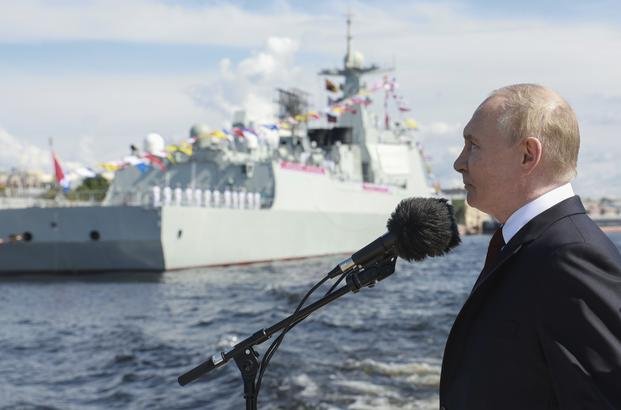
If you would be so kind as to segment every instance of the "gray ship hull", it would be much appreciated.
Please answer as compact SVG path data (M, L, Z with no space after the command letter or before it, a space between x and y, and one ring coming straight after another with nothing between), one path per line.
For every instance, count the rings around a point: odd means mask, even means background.
M354 251L384 231L387 214L308 212L267 210L208 209L196 207L175 207L149 208L124 206L118 207L35 208L5 210L0 213L0 226L8 232L29 232L31 240L4 244L0 249L0 273L119 271L160 271L205 266L247 263L271 260L298 258ZM97 240L91 237L96 231Z
M5 243L0 248L0 272L5 273L40 272L70 272L136 270L161 270L165 267L159 233L160 213L158 209L146 209L138 207L96 207L25 208L1 210L0 215L0 225L4 238L16 233L30 235L32 239ZM90 235L99 236L97 240L92 239Z

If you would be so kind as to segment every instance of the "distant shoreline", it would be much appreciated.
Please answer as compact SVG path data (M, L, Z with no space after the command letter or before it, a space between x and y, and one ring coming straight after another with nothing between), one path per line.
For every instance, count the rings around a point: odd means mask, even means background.
M616 233L621 232L621 225L613 225L611 226L600 226L600 230L601 228L603 232L610 233Z

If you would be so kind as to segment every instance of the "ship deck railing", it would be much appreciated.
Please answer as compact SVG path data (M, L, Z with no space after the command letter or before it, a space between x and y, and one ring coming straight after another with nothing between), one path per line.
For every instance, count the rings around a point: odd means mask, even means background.
M15 197L0 197L0 209L24 208L37 207L45 208L56 207L75 207L94 206L101 205L101 201L91 201L69 200L65 199L61 200L41 198Z
M99 191L83 191L77 192L73 191L66 194L60 192L54 197L47 197L43 195L23 192L4 192L0 194L0 209L39 208L78 207L109 206L133 206L147 208L158 208L164 206L199 207L208 208L258 209L269 208L274 198L260 197L260 205L251 207L247 204L239 205L232 203L207 204L193 200L188 200L185 196L179 201L172 198L168 203L163 198L155 202L151 193L138 191L113 192L108 198L102 199L105 192Z
M57 193L49 190L29 189L5 189L0 194L0 209L26 208L35 207L47 208L52 207L74 207L95 206L100 205L106 191L101 190L91 191L70 191L66 193L61 192Z

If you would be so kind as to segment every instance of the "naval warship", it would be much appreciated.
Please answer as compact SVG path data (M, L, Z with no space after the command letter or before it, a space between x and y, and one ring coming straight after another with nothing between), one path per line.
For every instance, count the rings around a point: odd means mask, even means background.
M162 160L159 167L142 168L129 166L117 172L103 202L92 206L27 207L0 210L0 238L20 238L0 246L0 273L38 272L161 271L207 266L238 264L353 252L384 232L388 216L401 199L412 196L425 197L435 195L426 174L422 152L408 129L379 121L364 99L362 77L382 71L377 65L365 66L359 54L351 51L350 24L348 20L347 49L342 68L322 70L319 74L327 78L342 77L342 94L336 103L345 103L345 111L318 128L302 120L272 135L273 144L222 138L196 127L192 128L193 153ZM279 90L280 119L295 117L305 105L304 94L295 90ZM232 125L242 132L253 127L239 114Z

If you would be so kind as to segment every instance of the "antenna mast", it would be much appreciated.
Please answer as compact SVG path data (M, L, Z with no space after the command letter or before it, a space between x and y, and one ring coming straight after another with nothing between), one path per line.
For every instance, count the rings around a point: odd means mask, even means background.
M346 21L347 25L346 42L346 52L344 64L346 69L349 65L351 53L351 42L352 38L351 31L351 21L352 13L348 11L346 15L347 19Z

